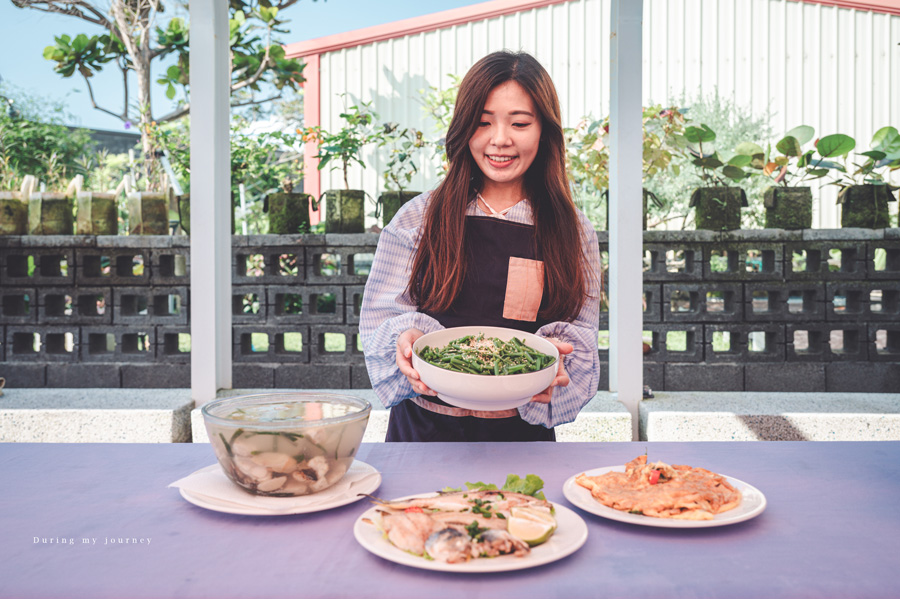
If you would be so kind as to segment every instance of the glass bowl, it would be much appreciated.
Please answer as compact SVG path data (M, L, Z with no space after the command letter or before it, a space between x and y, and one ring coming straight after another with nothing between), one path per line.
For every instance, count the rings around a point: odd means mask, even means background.
M347 395L293 392L275 392L219 399L203 405L201 411L209 438L222 469L233 482L249 493L268 496L298 496L311 494L327 489L343 477L352 463L363 437L372 407L365 399Z

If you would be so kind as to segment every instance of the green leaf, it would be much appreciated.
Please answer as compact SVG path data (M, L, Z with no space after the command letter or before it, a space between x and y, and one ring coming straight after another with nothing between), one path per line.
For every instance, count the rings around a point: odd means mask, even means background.
M810 168L807 172L811 177L815 178L819 178L824 176L828 173L828 169L822 168Z
M738 167L742 167L746 166L750 164L752 160L752 156L748 155L737 154L728 160L728 164L734 166Z
M482 482L478 482L472 483L468 482L465 483L468 490L498 490L498 487L494 484L489 484Z
M502 488L503 491L516 492L536 497L543 498L543 494L539 492L543 488L544 484L541 478L533 474L528 474L524 480L517 475L513 474L508 474L506 482Z
M742 142L735 147L735 152L739 154L750 156L754 156L758 154L765 155L765 150L757 144L750 142Z
M727 177L736 181L743 179L750 176L740 168L736 166L730 165L726 165L722 170L723 174Z
M891 126L887 126L878 130L874 135L872 140L871 147L875 149L882 149L891 154L894 150L900 150L900 134L897 129Z
M877 150L872 150L863 152L859 154L869 157L875 161L879 161L885 158L887 155L885 152Z
M856 143L854 139L846 135L840 134L834 134L823 137L819 140L816 146L818 154L825 158L841 156L845 156L855 148Z
M176 65L172 65L167 69L166 73L169 79L178 80L181 75L181 69Z
M787 132L784 137L794 137L801 146L812 140L815 134L815 131L813 127L804 125L799 126L794 128Z
M700 128L692 126L686 127L684 135L687 141L694 143L700 143L712 141L716 140L716 134L705 124L701 124Z
M176 92L175 87L170 83L169 83L166 90L166 97L170 100L174 99Z
M780 140L776 145L777 150L786 156L801 156L802 153L801 144L797 138L789 135Z

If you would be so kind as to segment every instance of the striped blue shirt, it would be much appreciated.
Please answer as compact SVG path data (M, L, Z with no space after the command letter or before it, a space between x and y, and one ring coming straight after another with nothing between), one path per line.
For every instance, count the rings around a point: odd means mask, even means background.
M359 326L368 373L375 392L384 406L389 408L417 394L396 364L397 337L404 331L413 328L429 333L444 328L438 321L419 311L407 291L414 256L418 248L424 216L430 193L425 193L405 204L381 233L363 296ZM582 230L581 241L588 263L593 270L588 283L588 293L578 317L573 322L552 322L540 328L535 334L544 337L552 337L573 345L575 351L565 356L564 365L570 379L568 387L554 387L550 404L531 402L517 409L526 422L551 427L573 421L581 409L595 394L599 381L598 345L600 258L596 233L584 214L578 212ZM533 225L533 215L530 203L526 200L515 205L505 216L511 222ZM473 200L468 206L467 215L485 215Z

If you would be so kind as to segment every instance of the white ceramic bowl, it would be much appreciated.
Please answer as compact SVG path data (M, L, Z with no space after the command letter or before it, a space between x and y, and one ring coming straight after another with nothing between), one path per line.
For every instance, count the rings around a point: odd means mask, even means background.
M529 333L513 329L497 327L469 326L445 329L424 335L414 342L412 361L423 382L437 393L438 397L447 403L458 407L483 411L496 411L519 407L527 403L535 395L548 387L555 377L558 369L559 352L555 346L545 339ZM487 338L496 337L505 342L516 337L535 350L555 358L552 364L536 372L495 376L455 372L435 366L419 358L418 353L423 347L442 348L451 341L470 335L483 334Z

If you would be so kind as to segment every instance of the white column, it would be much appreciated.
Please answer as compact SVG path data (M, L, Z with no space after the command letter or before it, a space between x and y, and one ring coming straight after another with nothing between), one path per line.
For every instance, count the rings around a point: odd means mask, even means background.
M610 335L609 374L610 391L627 407L632 416L633 439L638 441L638 417L643 385L642 324L642 94L642 0L612 0L611 29L610 141L609 236L610 267L609 284L610 311L609 316Z
M190 261L191 283L191 379L192 397L198 406L215 398L217 390L231 388L232 383L231 278L231 260L230 127L230 82L228 4L217 0L192 0L190 4L191 204L191 252Z

